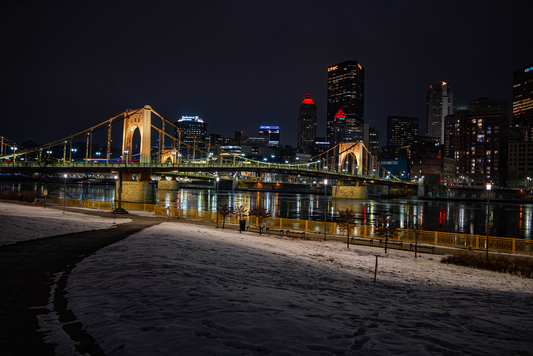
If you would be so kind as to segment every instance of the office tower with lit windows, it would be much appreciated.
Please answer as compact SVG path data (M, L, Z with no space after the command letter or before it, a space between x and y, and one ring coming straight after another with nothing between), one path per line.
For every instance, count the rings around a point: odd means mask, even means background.
M271 147L278 147L280 144L280 131L279 126L260 126L259 131L259 135L264 136L268 136L268 146Z
M418 118L403 116L387 116L387 145L400 147L408 145L414 143L415 139L418 134Z
M365 146L375 158L378 158L380 152L379 145L379 131L374 128L375 127L370 127L370 122L365 122L363 131L364 135L363 142Z
M445 125L445 156L454 159L454 173L452 179L454 184L473 186L483 188L487 182L500 187L506 185L507 177L507 159L509 119L507 115L508 105L506 101L484 98L479 98L466 104L460 104L455 107L455 114L446 116ZM520 163L517 156L516 164Z
M298 127L297 147L304 153L309 153L313 148L317 131L317 108L314 102L310 96L308 92L306 97L300 106L299 110Z
M348 60L328 67L328 91L327 114L327 138L330 143L334 145L342 141L347 142L349 141L362 140L362 135L364 120L364 87L365 69L357 60ZM341 129L339 120L334 120L339 113L340 109L345 116Z
M373 127L369 127L368 132L368 139L369 137L368 145L367 147L371 154L376 158L378 158L380 152L379 143L379 131L377 130ZM364 131L365 135L366 135L366 130Z
M513 108L512 113L513 121L513 125L516 125L526 127L533 128L533 64L514 71L513 74Z
M331 127L332 135L331 142L333 146L341 142L355 142L364 141L363 132L364 126L352 125L347 123L347 118L345 113L340 108L335 115Z
M446 116L453 114L453 95L450 84L440 81L431 85L427 93L427 98L426 103L427 109L426 134L431 137L439 138L441 145L444 141L444 124Z
M207 124L198 116L183 116L174 124L178 127L184 130L188 133L193 136L185 135L181 134L181 141L190 144L188 145L193 145L194 141L197 140L206 141L207 128ZM175 137L179 139L179 133L177 129L175 129ZM197 141L196 146L201 146L204 144L199 144Z

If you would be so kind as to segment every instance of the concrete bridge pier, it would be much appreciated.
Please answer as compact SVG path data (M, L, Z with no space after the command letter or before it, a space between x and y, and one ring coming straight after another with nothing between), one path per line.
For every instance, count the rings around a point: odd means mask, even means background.
M425 182L423 178L420 178L418 184L418 191L417 193L418 197L427 197L428 195L428 188L426 183L425 185Z
M343 181L338 181L336 186L332 186L332 197L339 199L368 199L368 191L366 186L361 186L358 181L356 186L346 186Z
M132 174L131 170L123 174L122 191L122 202L139 203L144 203L151 204L155 203L156 192L156 185L150 184L150 176L148 171L139 172L137 180L133 180Z
M178 184L178 182L174 179L168 180L167 181L166 176L162 175L160 180L158 182L157 186L158 190L170 190L175 191L179 189Z
M235 174L232 179L232 190L236 190L238 187L238 182L237 175Z

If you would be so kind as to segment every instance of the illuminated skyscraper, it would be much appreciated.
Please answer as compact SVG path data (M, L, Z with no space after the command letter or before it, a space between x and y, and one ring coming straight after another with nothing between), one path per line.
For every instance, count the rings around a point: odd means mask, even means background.
M466 104L456 105L455 114L446 117L445 126L446 139L444 143L444 155L454 160L454 171L451 177L454 183L467 184L482 188L489 182L500 187L506 184L507 169L508 129L508 105L506 101L486 98L479 98ZM518 154L510 163L518 169L523 162Z
M299 108L298 129L297 147L301 150L306 153L310 152L314 145L315 139L317 132L317 110L316 106L314 102L310 97L308 92L306 97Z
M199 116L183 116L174 124L178 127L186 131L197 139L202 141L206 141L207 125ZM181 138L182 141L192 145L195 140L194 138L188 135L182 135ZM178 130L175 130L175 137L178 138ZM196 145L199 145L198 141Z
M327 139L333 146L340 141L335 141L335 137L343 141L350 141L358 139L362 134L364 119L364 78L365 72L364 67L357 61L353 60L349 60L328 67L328 92L327 115ZM336 132L334 126L338 125L339 121L335 122L335 116L341 109L345 116L344 129ZM353 135L355 131L359 131L360 135Z
M387 145L400 147L403 146L413 144L418 133L418 118L403 116L387 116Z
M528 127L533 127L533 65L529 65L529 66L515 70L513 74L513 124L516 125Z
M426 133L428 136L438 138L440 143L443 144L444 140L444 128L445 116L453 114L453 94L451 90L451 86L447 83L440 80L439 82L432 84L429 89L427 95L427 110Z

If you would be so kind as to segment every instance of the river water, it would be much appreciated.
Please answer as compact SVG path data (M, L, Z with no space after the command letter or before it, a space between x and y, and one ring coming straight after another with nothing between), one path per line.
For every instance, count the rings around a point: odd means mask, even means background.
M374 225L380 213L385 212L391 214L391 220L401 227L409 227L409 223L421 224L424 230L451 232L486 235L487 204L478 202L438 201L430 201L414 199L393 199L377 198L366 200L355 200L333 199L327 196L327 221L334 221L338 215L338 210L351 209L357 213L357 224ZM273 217L320 221L324 221L324 195L269 192L230 191L219 191L218 204L228 203L231 207L242 205L248 208L258 205L264 205L271 213ZM489 232L491 236L511 237L533 239L531 227L533 216L533 205L527 204L490 202ZM157 191L157 200L159 204L190 210L215 211L217 204L217 192L213 189L182 189L178 191ZM115 196L114 185L94 185L68 184L66 190L67 198L112 202ZM58 186L50 192L49 198L63 197L64 186Z

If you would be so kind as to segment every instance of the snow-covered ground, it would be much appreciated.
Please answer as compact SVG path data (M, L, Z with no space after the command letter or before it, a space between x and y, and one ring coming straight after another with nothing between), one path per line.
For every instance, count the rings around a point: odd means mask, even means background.
M304 241L191 225L175 220L145 230L93 254L77 265L68 280L68 306L107 355L351 355L356 354L397 355L533 355L533 280L497 273L441 264L439 256L425 254L415 260L413 253L391 250L385 257L383 249L360 246L347 247L342 242ZM4 220L6 206L0 205L4 233L34 236L37 228L29 226L47 219L48 229L63 235L72 224L85 224L89 217L81 214L68 214L68 224L58 216L48 217L48 209L24 206ZM40 318L41 331L47 331L49 342L59 343L58 354L75 354L52 311ZM375 253L380 255L377 280L374 284Z
M344 243L294 240L171 222L149 228L127 239L101 250L78 265L69 279L68 293L69 305L86 329L99 343L106 355L247 355L264 354L287 355L349 355L353 354L400 355L531 355L533 347L533 280L497 273L441 264L439 256L425 255L415 260L413 253L391 250L386 257L381 249L353 245L348 251ZM376 254L380 254L377 282L373 282Z
M0 246L28 240L32 240L41 238L85 231L97 230L110 228L114 225L132 221L129 219L122 218L112 219L104 218L54 209L50 207L46 208L26 205L6 203L0 202Z

